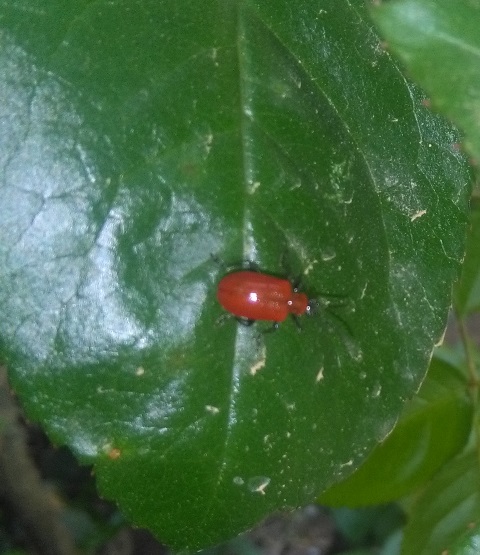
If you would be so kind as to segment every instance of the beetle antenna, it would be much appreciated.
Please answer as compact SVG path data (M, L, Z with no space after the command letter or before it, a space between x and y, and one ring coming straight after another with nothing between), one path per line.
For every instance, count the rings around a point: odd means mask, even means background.
M353 333L349 325L344 318L332 309L339 308L345 308L349 304L347 298L343 295L323 295L323 294L316 298L309 299L307 307L306 314L311 315L315 315L320 312L320 308L324 308L326 312L338 322L346 330L349 335L353 337ZM338 299L338 302L333 302L328 299Z

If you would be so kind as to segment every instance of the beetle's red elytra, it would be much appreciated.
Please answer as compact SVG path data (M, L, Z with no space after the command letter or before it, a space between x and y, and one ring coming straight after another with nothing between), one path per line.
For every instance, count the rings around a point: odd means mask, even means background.
M262 320L278 323L284 321L288 315L297 316L310 313L312 306L306 294L298 291L289 280L254 271L236 271L225 276L219 283L217 293L218 300L224 309L238 318L249 321Z

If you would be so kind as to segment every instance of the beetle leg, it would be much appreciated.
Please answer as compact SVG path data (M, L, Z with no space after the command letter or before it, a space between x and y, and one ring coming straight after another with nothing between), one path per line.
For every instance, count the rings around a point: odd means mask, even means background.
M291 316L296 326L298 331L301 332L302 330L302 326L300 320L297 315L293 314L291 314Z
M335 310L331 310L332 306L333 305L328 305L325 310L328 315L335 321L341 325L350 337L354 337L353 333L351 328L345 319L334 311Z
M234 264L226 264L225 261L218 256L212 253L209 254L211 258L225 273L229 273L233 271L237 271L240 269L245 269L258 272L260 271L260 267L256 262L249 260L243 260L242 262Z
M256 320L240 317L236 317L234 318L238 321L237 322L244 326L248 327L252 325L255 321Z
M292 284L292 288L294 292L298 292L302 288L303 278L303 273L295 277L290 260L288 256L288 249L285 247L280 257L280 266L282 269L283 273L286 277Z
M261 331L262 335L274 332L279 329L279 322L273 322L271 326Z

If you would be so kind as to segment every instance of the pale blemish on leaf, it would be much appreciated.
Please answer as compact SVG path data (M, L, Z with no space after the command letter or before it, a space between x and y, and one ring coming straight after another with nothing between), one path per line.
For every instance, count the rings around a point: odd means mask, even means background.
M323 250L321 254L322 261L326 262L331 260L335 258L336 256L336 254L333 248L327 248Z
M266 361L266 350L265 346L263 346L260 355L260 359L256 362L250 367L250 374L252 375L256 375L256 373L260 370L265 367Z
M340 464L340 468L348 467L353 465L353 460L351 459L345 463Z
M421 217L427 213L427 210L420 210L411 216L411 221L413 221Z
M308 275L314 268L314 267L318 262L318 260L316 259L312 260L314 261L308 262L308 264L305 268L303 273L305 274L303 275Z
M269 484L271 480L269 477L261 476L256 476L249 479L248 484L248 488L251 492L256 493L260 493L261 495L265 495L265 490Z
M380 383L376 383L373 391L372 392L372 398L377 398L380 396L382 389L382 387Z
M213 141L213 136L210 132L210 134L206 135L204 139L204 147L207 155L210 153Z
M121 456L121 450L117 448L112 448L108 453L108 455L109 459L114 460L116 460L120 458Z
M255 182L249 181L248 183L248 187L247 192L252 195L256 192L257 189L261 186L261 182L259 181L253 181Z

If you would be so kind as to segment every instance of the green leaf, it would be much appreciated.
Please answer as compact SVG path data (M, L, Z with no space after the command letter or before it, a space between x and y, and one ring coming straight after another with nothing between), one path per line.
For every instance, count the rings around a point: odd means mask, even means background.
M461 278L455 289L455 307L460 315L467 315L480 309L480 250L478 247L480 244L480 205L479 198L474 197L471 204L470 227L467 237L467 246L465 260L462 269Z
M471 430L473 410L470 398L467 394L466 378L457 368L434 356L425 381L416 397L406 405L398 424L384 442L376 447L368 459L356 472L321 495L320 502L332 506L359 506L386 503L410 494L423 485L449 460L460 452L466 443Z
M115 0L111 2L32 0L0 0L0 169L0 353L9 365L12 383L32 419L40 421L55 441L68 444L84 463L93 463L102 494L117 501L129 519L150 529L173 548L197 548L229 538L278 507L303 505L357 467L378 440L385 438L423 378L434 346L444 331L452 284L462 258L469 183L468 165L455 148L457 133L422 106L422 97L381 49L362 1L248 1ZM284 257L309 294L327 293L341 296L344 302L302 323L302 333L289 321L277 333L261 335L262 325L245 328L232 320L221 323L215 289L223 271L210 254L230 263L250 258L265 272L282 273L279 261Z
M333 509L332 514L337 530L344 538L350 546L364 546L373 547L378 550L379 546L390 542L392 535L396 535L403 525L405 520L404 514L400 507L394 504L351 510L346 508Z
M450 551L451 546L462 544L469 530L478 526L480 519L480 471L477 453L471 452L454 459L443 468L416 502L405 530L402 554L409 555L413 553L420 555L427 555L446 552L454 554L462 553L462 551Z
M451 547L449 551L450 555L477 555L480 551L480 522L470 522L466 530Z
M478 114L480 110L480 35L478 31L480 24L480 5L479 1L463 0L394 0L385 2L372 10L372 15L388 42L388 46L402 59L412 76L431 96L432 105L450 118L465 132L465 143L468 151L480 162L480 126L478 122Z

